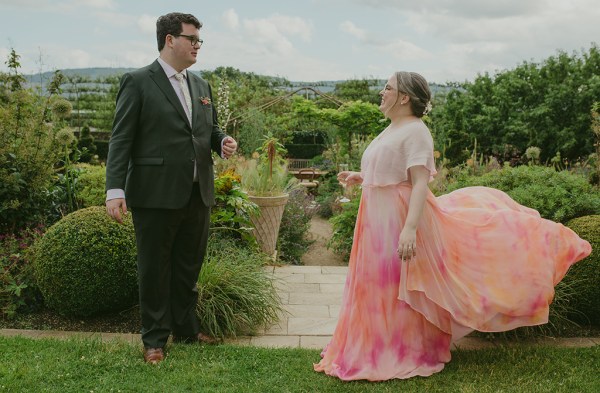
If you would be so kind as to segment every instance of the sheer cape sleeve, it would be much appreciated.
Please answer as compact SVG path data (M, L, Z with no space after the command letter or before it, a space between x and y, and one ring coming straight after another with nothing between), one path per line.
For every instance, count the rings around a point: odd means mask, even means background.
M414 166L423 165L429 172L429 181L432 181L434 176L437 172L435 168L435 161L433 155L433 140L427 126L421 121L416 121L395 129L388 128L375 138L364 152L361 162L361 175L363 179L362 186L385 186L402 183L410 179L408 169Z

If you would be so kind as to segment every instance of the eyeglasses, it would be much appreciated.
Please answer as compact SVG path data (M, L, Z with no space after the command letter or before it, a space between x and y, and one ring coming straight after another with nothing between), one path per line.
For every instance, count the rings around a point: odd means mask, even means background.
M196 44L200 44L201 47L203 43L203 40L197 37L198 36L190 35L178 34L173 36L178 37L184 37L189 40L192 46L195 46Z

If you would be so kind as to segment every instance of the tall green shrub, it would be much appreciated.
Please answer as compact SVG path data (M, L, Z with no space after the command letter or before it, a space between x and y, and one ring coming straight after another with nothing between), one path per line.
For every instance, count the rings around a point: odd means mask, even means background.
M70 115L71 106L69 102L59 97L59 87L63 78L60 72L55 73L54 78L47 87L47 96L42 96L29 89L23 87L23 78L20 72L19 56L13 50L9 57L9 73L0 73L0 160L0 233L18 233L20 229L44 220L51 208L52 195L49 190L55 177L55 166L62 152L55 137L65 124L64 119Z
M352 247L355 226L358 214L360 202L360 193L351 200L342 205L342 211L334 216L330 219L333 229L333 234L328 244L333 250L347 260L350 255Z
M295 189L290 192L289 198L284 210L277 240L278 258L285 262L293 264L301 264L302 256L307 252L308 248L313 241L308 238L308 234L310 227L310 221L314 213L314 209L311 203L311 199L303 189Z

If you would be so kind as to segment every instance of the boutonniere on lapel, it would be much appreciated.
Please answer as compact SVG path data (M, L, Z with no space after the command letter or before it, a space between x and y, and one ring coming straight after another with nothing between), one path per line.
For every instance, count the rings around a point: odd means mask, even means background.
M204 105L210 105L211 103L211 99L208 97L200 97L199 99L201 104Z

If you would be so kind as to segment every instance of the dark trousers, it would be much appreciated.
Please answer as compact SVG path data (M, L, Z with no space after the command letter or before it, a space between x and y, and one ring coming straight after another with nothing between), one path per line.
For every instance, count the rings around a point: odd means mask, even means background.
M183 337L193 336L200 332L196 309L198 294L196 285L206 250L210 218L210 208L205 206L202 202L197 184L195 184L188 204L180 209L165 209L133 208L132 211L138 255L139 300L142 323L142 340L145 348L160 348L164 347L171 333Z

